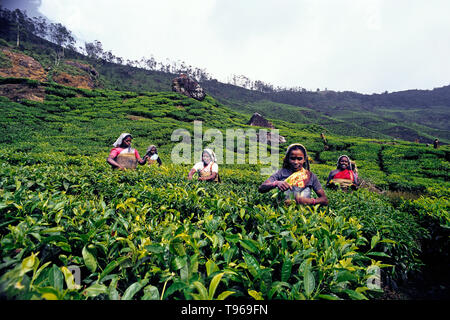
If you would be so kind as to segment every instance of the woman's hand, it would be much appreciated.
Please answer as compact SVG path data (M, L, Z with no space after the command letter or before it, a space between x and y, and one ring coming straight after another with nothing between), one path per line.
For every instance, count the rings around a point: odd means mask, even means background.
M194 175L196 171L195 169L191 169L188 174L188 180L192 180L193 179L193 175Z
M298 193L295 197L295 200L297 204L315 205L317 204L324 205L328 205L328 200L325 193L323 189L321 189L316 192L316 193L318 196L318 198L309 198L301 197Z
M315 200L312 198L301 197L301 196L297 194L295 197L295 199L298 205L299 204L304 204L308 205L311 204L315 204Z
M198 178L198 181L210 181L214 180L217 176L217 173L216 172L212 172L209 176L205 176L201 177Z
M287 183L288 182L282 181L276 181L272 183L273 186L278 188L279 190L284 192L285 191L289 189L292 189L292 186Z

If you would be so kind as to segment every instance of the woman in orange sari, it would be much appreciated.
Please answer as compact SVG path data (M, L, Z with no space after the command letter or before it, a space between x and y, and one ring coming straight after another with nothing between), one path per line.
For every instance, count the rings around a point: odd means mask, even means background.
M195 173L198 173L198 181L208 181L221 182L219 175L217 162L215 154L212 149L204 149L202 153L202 159L199 163L198 161L189 172L188 175L188 180L192 180Z
M268 192L270 190L276 188L285 193L287 199L287 203L290 203L289 198L294 198L297 204L317 204L326 205L328 204L328 200L324 191L316 175L310 171L309 160L308 160L306 148L300 144L291 144L287 149L283 163L283 168L279 170L270 177L259 187L258 191L262 193ZM315 192L318 197L313 199L311 196L311 188Z

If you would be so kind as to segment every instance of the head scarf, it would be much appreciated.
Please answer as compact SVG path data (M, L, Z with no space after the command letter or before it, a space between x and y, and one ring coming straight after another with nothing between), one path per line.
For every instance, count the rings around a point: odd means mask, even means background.
M154 146L155 150L155 154L157 154L158 153L157 148L155 145L150 145L147 149L146 154L150 153L151 150Z
M203 153L205 153L205 152L210 156L212 164L214 162L216 162L216 157L214 151L211 149L205 148L207 149L204 149L202 153L202 157L203 157ZM203 162L203 159L202 160Z
M306 170L310 170L310 165L306 149L302 144L296 143L293 144L289 145L286 151L284 160L283 161L283 167L286 168L289 166L289 154L292 148L293 149L295 147L299 147L302 151L304 153L305 161L303 165L303 166Z
M126 138L124 137L130 136L132 138L131 134L129 133L122 133L113 145L115 147L119 147L121 146L123 141Z

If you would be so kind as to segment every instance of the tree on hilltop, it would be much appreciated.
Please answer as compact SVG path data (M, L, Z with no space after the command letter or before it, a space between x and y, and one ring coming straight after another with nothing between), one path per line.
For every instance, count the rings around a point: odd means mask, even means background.
M50 32L50 38L52 42L58 45L62 49L55 48L55 65L57 66L59 63L61 58L64 57L64 49L66 48L75 51L74 44L75 44L75 40L70 30L69 30L64 26L60 23L52 23L49 28Z
M37 36L45 39L48 36L49 26L47 22L48 20L45 18L41 16L37 17L31 18L34 26L34 34Z
M102 44L100 41L96 40L93 41L95 42L85 42L85 47L86 53L89 58L97 60L101 59L104 53L103 49Z
M21 40L26 39L29 33L34 33L34 25L32 20L27 16L26 12L16 8L13 12L0 6L0 17L1 22L0 26L4 31L8 30L10 31L5 33L8 39L15 38L16 42L16 47L20 47Z

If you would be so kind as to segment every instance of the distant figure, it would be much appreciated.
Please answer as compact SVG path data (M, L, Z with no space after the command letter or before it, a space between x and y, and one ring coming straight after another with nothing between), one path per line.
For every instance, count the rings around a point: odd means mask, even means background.
M160 167L162 165L162 161L159 156L155 145L150 145L147 150L146 156L148 156L148 161L149 165L151 165L157 162Z
M209 181L220 182L220 179L218 169L218 165L216 162L216 157L214 152L210 149L204 149L202 153L202 157L201 161L196 163L190 171L188 175L188 179L192 181L194 173L197 173L199 177L198 178L199 181Z
M338 159L337 164L337 168L329 173L329 175L326 184L327 187L335 187L339 186L344 189L351 188L356 189L359 184L356 163L350 160L350 158L346 155L341 155Z
M141 158L137 150L131 147L132 136L128 133L122 133L113 145L114 147L110 152L107 162L111 165L113 169L125 170L126 169L135 169L138 163L141 165L145 164L148 156L144 157L144 159Z
M310 171L309 162L306 149L302 144L291 144L287 149L283 162L283 168L276 172L263 183L259 187L258 191L262 193L268 192L272 189L277 188L285 194L285 204L289 205L293 200L298 204L319 204L326 205L328 204L328 200L322 187L316 175ZM311 198L311 188L317 194L318 198Z
M326 137L325 137L324 133L321 133L320 136L322 138L324 145L324 150L328 150L329 148Z
M439 148L439 140L436 138L434 141L433 145L435 149Z

